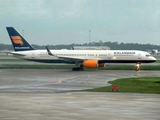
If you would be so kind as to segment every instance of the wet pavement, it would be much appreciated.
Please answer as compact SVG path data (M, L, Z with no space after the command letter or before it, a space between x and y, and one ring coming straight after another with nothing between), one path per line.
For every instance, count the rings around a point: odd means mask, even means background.
M10 70L0 70L0 120L6 120L10 119L17 120L23 119L24 120L32 120L30 119L39 120L54 120L98 120L96 119L104 120L108 119L115 120L143 120L141 119L150 120L160 120L160 94L149 94L127 93L105 93L83 92L71 92L71 90L79 90L109 85L107 81L113 80L118 78L131 77L145 77L149 76L153 77L160 77L159 71L138 71L138 72L130 70L131 71L105 70L95 70L74 72L70 70L25 70L14 69Z

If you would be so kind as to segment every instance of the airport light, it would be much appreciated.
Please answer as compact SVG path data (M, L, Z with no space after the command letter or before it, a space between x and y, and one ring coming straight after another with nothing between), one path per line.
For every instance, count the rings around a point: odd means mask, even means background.
M89 30L89 48L90 50L90 46L91 36L91 30Z
M22 30L22 34L24 38L24 30Z

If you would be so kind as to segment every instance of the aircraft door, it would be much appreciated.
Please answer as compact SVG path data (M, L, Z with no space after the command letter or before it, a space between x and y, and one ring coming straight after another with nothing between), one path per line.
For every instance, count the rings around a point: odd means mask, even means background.
M138 54L138 59L141 59L141 54Z
M35 54L33 53L32 52L31 58L34 59L35 58Z
M108 53L108 59L111 59L112 57L111 53Z

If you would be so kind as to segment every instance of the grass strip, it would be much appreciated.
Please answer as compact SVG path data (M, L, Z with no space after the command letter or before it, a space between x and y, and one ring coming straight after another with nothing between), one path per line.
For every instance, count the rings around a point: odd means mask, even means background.
M160 94L160 77L143 77L141 78L126 78L118 79L113 81L109 81L110 84L114 85L118 85L119 87L119 88L118 92L133 93L147 93ZM84 91L95 92L112 92L111 87L112 86L104 86L106 87L101 87L97 88L84 90Z
M27 60L19 59L0 59L0 62L29 62Z

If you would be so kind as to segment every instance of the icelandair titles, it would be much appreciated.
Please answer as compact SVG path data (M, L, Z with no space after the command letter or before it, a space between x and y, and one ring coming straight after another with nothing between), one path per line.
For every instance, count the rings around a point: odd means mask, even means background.
M135 52L114 52L114 54L135 54Z
M15 49L30 49L30 47L15 47Z

